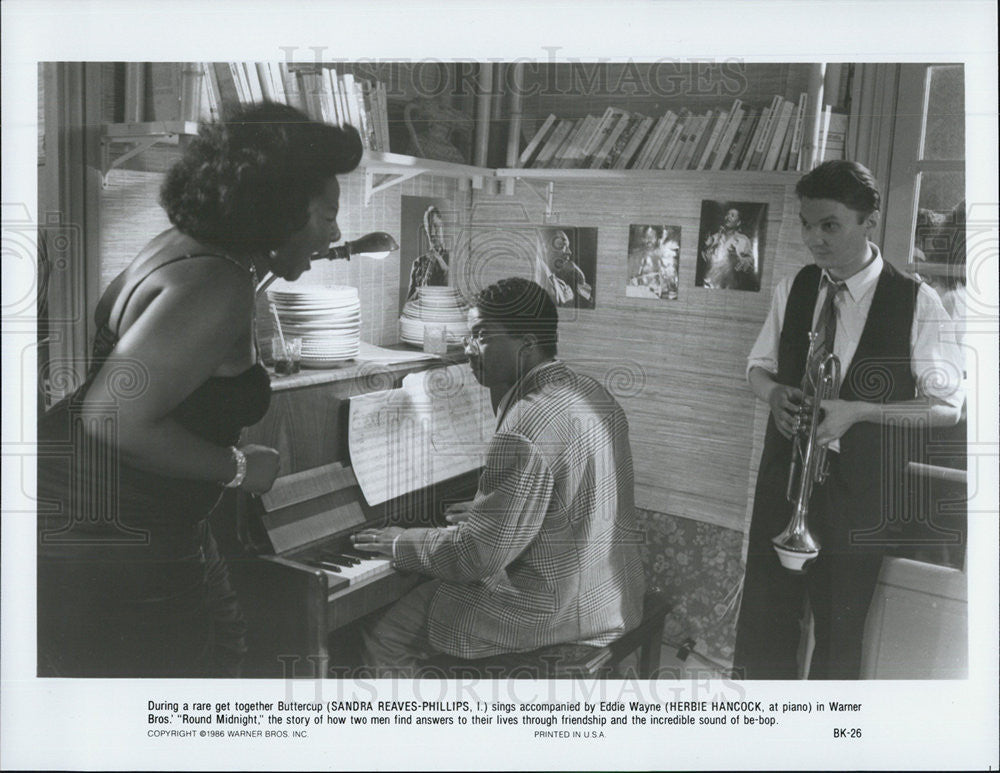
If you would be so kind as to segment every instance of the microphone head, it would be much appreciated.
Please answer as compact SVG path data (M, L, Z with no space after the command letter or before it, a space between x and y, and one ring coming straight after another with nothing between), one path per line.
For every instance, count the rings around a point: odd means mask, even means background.
M399 245L391 235L385 232L377 231L365 235L355 240L347 242L335 247L332 242L326 255L316 255L317 259L324 258L332 260L341 259L349 260L351 256L358 255L380 260L386 258L390 252L399 249Z

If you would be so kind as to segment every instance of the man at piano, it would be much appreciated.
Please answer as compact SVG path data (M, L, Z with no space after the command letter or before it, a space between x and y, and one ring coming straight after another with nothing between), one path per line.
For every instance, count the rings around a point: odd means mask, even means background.
M364 530L353 536L356 548L391 557L395 568L432 577L400 600L363 632L365 662L380 675L413 676L422 662L437 655L474 659L566 643L605 646L640 623L645 583L639 552L640 536L633 501L633 469L625 413L613 397L593 379L577 374L556 358L558 310L548 294L532 281L511 277L483 289L470 312L466 349L475 378L489 390L498 421L474 499L449 517L456 526L450 529L393 527Z

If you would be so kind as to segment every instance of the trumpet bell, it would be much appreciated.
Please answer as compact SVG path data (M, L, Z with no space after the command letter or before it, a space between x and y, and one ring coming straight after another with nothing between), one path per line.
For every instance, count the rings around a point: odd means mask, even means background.
M793 572L801 573L805 571L806 565L818 556L820 551L820 546L808 531L795 533L790 533L786 531L772 539L773 547L778 556L781 565L786 569Z
M819 554L819 549L806 552L802 552L789 550L776 544L774 548L777 554L782 567L791 572L798 573L804 573L808 563L815 559Z

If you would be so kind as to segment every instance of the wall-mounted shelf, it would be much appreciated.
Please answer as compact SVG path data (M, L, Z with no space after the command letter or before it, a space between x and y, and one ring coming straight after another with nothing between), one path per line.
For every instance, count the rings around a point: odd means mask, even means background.
M197 121L176 121L163 121L104 124L104 136L117 141L127 141L131 139L153 136L164 136L193 135L197 133L198 125Z
M555 181L564 180L599 182L617 180L624 180L632 182L645 179L652 180L695 180L710 177L714 180L723 180L730 179L744 183L783 184L789 180L797 180L803 173L792 171L688 170L637 170L534 168L517 169L504 168L495 170L496 176L503 179L513 178L527 180Z
M182 137L192 136L197 133L198 123L191 121L159 121L155 122L104 124L101 142L101 163L102 183L107 186L107 176L110 170L119 166L149 148L160 143L179 144ZM116 144L132 144L132 148L119 156L111 158L111 147Z
M495 170L496 177L504 181L506 194L513 195L515 182L520 181L545 204L545 219L552 217L553 209L554 188L556 182L592 182L596 183L616 181L635 183L671 180L681 182L687 182L709 179L716 183L729 182L742 184L785 185L798 179L800 172L720 170L637 170L530 168L505 168ZM537 183L546 184L540 190Z
M367 204L373 195L422 174L458 179L462 187L482 188L484 178L493 178L496 170L448 162L426 159L392 153L366 151L360 166L365 171L365 200Z
M709 175L713 180L757 184L784 184L799 177L800 172L768 172L731 170L715 171L693 170L641 170L500 168L494 169L414 157L395 153L366 151L359 166L365 177L365 202L369 203L374 195L410 179L426 174L458 180L461 188L482 189L486 179L504 180L506 192L511 195L515 181L522 180L551 207L553 183L561 181L594 182L622 181L635 182L672 179L681 181L703 179ZM102 177L105 183L109 172L154 145L163 144L181 145L185 139L197 133L198 123L189 121L161 121L159 122L105 124L102 136ZM129 143L132 148L112 159L112 145ZM534 182L548 183L544 195L530 184Z
M367 204L373 195L414 177L425 174L455 179L464 187L482 188L484 178L493 178L496 170L393 153L366 151L358 168L365 173L365 200ZM106 186L108 173L154 145L165 144L180 145L183 139L197 134L198 123L189 121L161 121L155 122L105 124L101 138L102 154L102 178ZM112 159L112 146L129 143L132 148Z

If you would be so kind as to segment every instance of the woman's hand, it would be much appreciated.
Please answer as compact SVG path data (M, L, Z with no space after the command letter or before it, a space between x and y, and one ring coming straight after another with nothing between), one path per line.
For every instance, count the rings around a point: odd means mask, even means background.
M247 492L255 494L265 493L271 489L276 478L281 457L276 449L259 445L247 445L239 448L245 455L247 464L246 475L239 488Z

